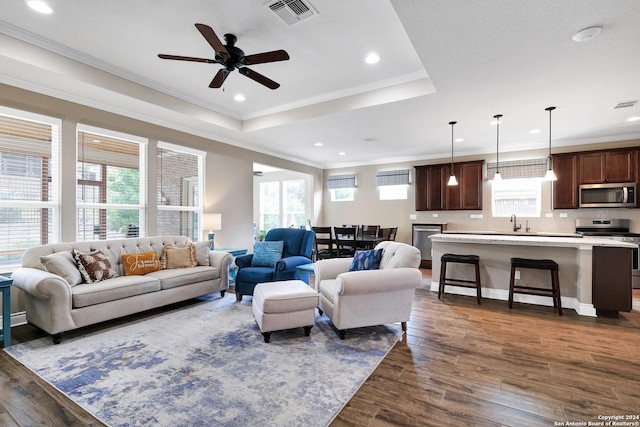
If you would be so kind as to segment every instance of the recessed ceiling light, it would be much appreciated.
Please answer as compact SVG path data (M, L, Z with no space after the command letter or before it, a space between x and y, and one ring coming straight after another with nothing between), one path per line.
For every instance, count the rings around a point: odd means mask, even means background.
M528 132L531 134L536 134L541 133L541 130L539 129L532 129Z
M589 41L599 35L602 29L601 27L593 26L595 27L590 27L582 30L576 33L572 38L574 41L579 42Z
M320 147L323 146L323 143L319 142L317 142L314 144L316 147Z
M242 102L246 99L244 95L240 94L236 94L234 97L234 100L238 102Z
M640 120L640 116L632 116L627 119L627 121L632 122Z
M365 62L369 64L375 64L380 61L380 59L379 55L374 52L372 52L367 55L365 59Z
M50 6L47 5L44 1L38 0L27 0L26 3L30 8L40 13L47 14L52 14L53 11Z
M464 140L464 138L458 138L453 141L455 142L463 142Z
M347 155L346 154L346 152L339 152L338 155L343 156Z

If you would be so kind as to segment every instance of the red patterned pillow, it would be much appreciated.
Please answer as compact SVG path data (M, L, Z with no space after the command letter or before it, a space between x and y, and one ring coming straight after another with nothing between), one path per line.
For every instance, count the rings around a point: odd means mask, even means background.
M114 277L118 276L117 271L112 266L108 256L99 250L97 250L87 253L82 253L74 249L72 252L74 258L77 266L85 282L90 283L94 283Z

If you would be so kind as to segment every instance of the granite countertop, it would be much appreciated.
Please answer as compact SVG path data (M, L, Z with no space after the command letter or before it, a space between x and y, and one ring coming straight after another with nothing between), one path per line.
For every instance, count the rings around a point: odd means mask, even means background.
M430 239L434 242L469 243L475 243L505 245L565 247L586 248L596 246L600 246L630 248L636 248L638 245L631 243L601 238L578 235L571 233L530 233L508 232L458 231L456 232L446 232L430 236Z

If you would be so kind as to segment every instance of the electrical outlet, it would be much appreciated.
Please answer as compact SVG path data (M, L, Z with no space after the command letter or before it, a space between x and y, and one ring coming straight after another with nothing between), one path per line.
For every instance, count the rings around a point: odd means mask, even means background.
M439 215L440 214L434 213L431 215L435 218L437 218Z
M519 280L520 278L520 270L518 270L516 269L514 277L515 277L515 280Z
M417 215L415 214L410 214L409 217L410 220L415 220L417 219Z
M545 213L545 217L548 218L553 218L553 213Z
M568 214L566 213L560 213L559 216L561 218L567 218L568 216Z

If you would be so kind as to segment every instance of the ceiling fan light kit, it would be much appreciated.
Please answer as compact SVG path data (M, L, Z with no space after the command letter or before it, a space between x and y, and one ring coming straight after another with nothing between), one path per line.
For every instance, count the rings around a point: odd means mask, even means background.
M271 89L277 89L280 84L253 70L246 67L248 65L253 65L265 63L289 60L289 56L287 52L283 50L278 50L249 55L245 55L244 51L235 45L237 38L234 34L226 33L224 37L226 43L224 46L213 29L207 25L198 23L194 25L214 50L215 54L214 59L192 57L162 54L158 54L159 58L163 59L210 63L216 63L225 67L219 70L209 85L210 88L220 88L230 73L237 69L239 73Z

